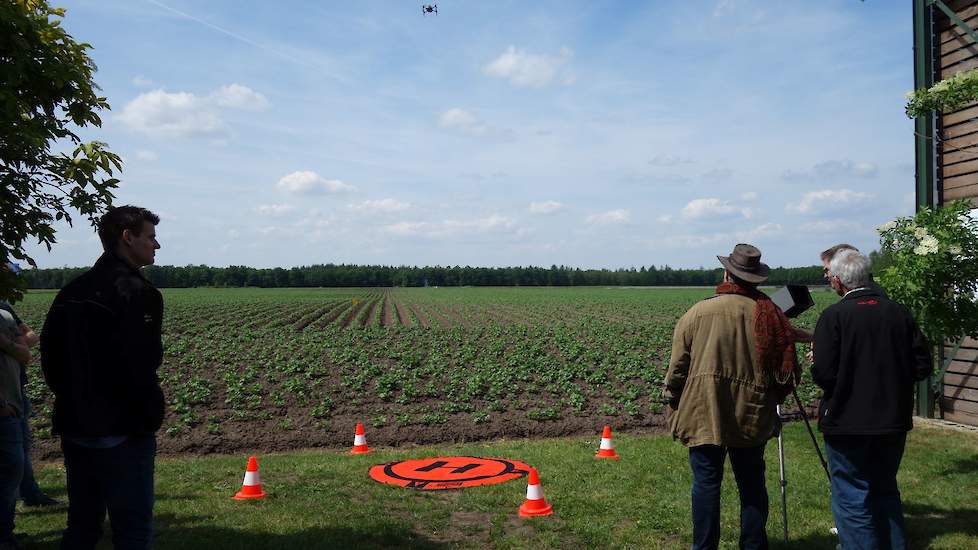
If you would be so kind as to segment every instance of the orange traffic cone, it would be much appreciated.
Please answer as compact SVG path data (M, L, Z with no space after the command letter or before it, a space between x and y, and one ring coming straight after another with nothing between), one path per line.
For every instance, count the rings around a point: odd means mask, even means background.
M351 450L351 454L365 454L370 452L366 439L364 429L362 423L357 423L355 431L355 437L353 446Z
M522 517L545 516L553 514L552 506L545 500L540 483L537 469L531 467L529 475L527 494L526 499L519 509L519 515Z
M600 444L600 447L594 459L608 459L619 460L620 456L616 454L612 442L612 436L610 427L607 424L604 428Z
M251 456L249 459L241 490L232 498L236 500L263 499L268 495L263 491L259 473L257 460L255 456Z

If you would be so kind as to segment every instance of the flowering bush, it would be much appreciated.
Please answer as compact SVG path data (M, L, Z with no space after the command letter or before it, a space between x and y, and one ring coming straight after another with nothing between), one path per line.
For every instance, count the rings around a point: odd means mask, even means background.
M978 337L978 234L978 218L971 214L972 206L968 201L956 201L937 209L923 209L912 217L902 217L884 224L878 228L882 252L888 256L891 263L878 274L878 281L892 299L909 308L930 342L936 345L950 338L955 339L968 335Z
M906 113L909 118L915 118L934 110L945 112L957 110L978 98L978 69L973 69L955 75L947 79L938 82L928 89L919 89L911 91L906 94L908 102L905 108Z

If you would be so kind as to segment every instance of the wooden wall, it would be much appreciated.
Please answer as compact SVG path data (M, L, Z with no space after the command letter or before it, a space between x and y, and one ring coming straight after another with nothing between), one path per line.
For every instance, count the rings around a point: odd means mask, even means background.
M942 202L958 199L971 199L978 208L978 101L957 111L946 113L938 117L937 128L939 138L936 153L938 172L938 202ZM945 419L965 424L978 425L978 341L968 338L958 350L945 375L941 406ZM941 11L934 6L935 40L935 80L945 79L963 71L978 68L978 45L972 37L953 22ZM954 0L944 2L972 28L978 30L978 0ZM953 346L945 347L945 356L953 352Z

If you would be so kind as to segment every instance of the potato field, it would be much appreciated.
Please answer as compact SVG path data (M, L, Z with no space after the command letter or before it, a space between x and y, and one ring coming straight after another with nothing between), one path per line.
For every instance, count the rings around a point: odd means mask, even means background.
M669 358L673 323L695 302L712 294L712 288L586 288L233 289L165 289L164 359L160 375L169 408L158 442L163 453L200 453L350 446L355 422L364 421L370 445L394 445L516 437L538 437L597 433L606 422L618 430L651 431L663 426L660 386ZM36 410L33 423L39 456L58 454L57 439L50 436L51 398L35 359L28 388ZM27 323L40 331L54 292L33 290L15 307ZM816 292L816 306L797 322L812 327L819 310L836 299L830 292ZM810 397L815 391L809 383L802 392Z

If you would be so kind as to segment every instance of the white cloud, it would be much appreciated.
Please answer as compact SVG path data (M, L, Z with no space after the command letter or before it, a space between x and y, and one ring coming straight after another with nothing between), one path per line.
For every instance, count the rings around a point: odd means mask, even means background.
M505 216L497 215L492 215L487 217L464 220L447 220L440 222L400 222L383 226L382 230L388 233L404 236L447 237L469 234L481 234L493 232L511 231L517 228L515 220Z
M117 119L131 129L152 135L164 137L223 137L226 133L225 125L221 115L221 109L259 110L268 105L264 96L242 85L232 84L220 88L206 97L187 92L169 92L159 89L141 94L127 104Z
M759 196L757 192L756 192L750 191L752 192L747 192L740 195L741 200L748 201L752 201L757 200Z
M131 83L136 87L145 88L150 87L154 85L153 81L140 75L137 75L131 79Z
M736 235L739 241L744 242L750 242L754 240L781 234L783 228L780 224L774 223L766 223L750 230L737 232Z
M597 224L601 225L608 224L616 224L627 223L630 219L630 211L623 209L617 209L601 213L594 214L587 216L586 221L589 224Z
M738 207L720 199L716 198L701 198L692 200L682 209L681 218L689 220L708 218L723 219L739 216L746 218L751 218L751 210Z
M280 217L285 216L291 213L296 209L292 206L287 204L270 204L266 205L261 205L256 208L257 213L262 216L275 217Z
M136 150L135 157L140 160L147 161L154 161L158 160L158 155L154 151L146 150Z
M297 171L282 177L276 185L279 189L289 193L300 194L329 193L336 193L357 190L354 186L345 183L339 180L328 180L311 171Z
M811 170L787 170L781 176L784 181L809 181L814 179L825 180L833 180L853 178L867 179L876 177L879 172L878 165L868 162L856 162L846 159L841 160L831 160L818 163L813 166Z
M717 18L733 15L736 5L736 0L719 0L714 7L712 15Z
M860 224L851 220L837 219L822 219L807 222L799 226L798 231L806 233L829 234L850 234L858 232L862 230Z
M575 78L566 67L573 57L573 52L567 48L562 48L557 55L530 54L511 45L507 50L483 68L483 72L487 75L508 80L513 85L519 87L543 87L558 79L565 84L570 84L574 82Z
M691 164L695 161L687 157L682 157L674 155L657 155L647 163L653 166L668 167L684 164Z
M232 84L223 86L211 94L211 98L215 104L221 107L255 111L264 109L269 105L266 97L250 88L233 82Z
M223 122L214 108L207 101L187 92L170 93L158 89L140 95L125 106L118 118L123 123L130 128L145 133L173 137L200 136L221 136L225 131Z
M529 212L536 214L551 214L563 209L564 205L559 202L550 200L552 201L535 202L531 202L529 206Z
M873 197L872 195L862 192L858 192L847 189L833 190L826 189L805 193L802 199L799 203L786 205L786 210L796 212L802 214L809 214L818 212L827 207L836 208L845 207L849 205L862 202Z
M396 212L403 211L411 207L410 203L404 202L391 198L386 198L377 200L368 200L355 204L350 204L349 208L359 211L366 212Z
M460 131L473 135L480 136L488 133L489 127L471 112L460 108L451 108L444 112L439 116L438 123L439 127Z
M703 174L703 179L708 182L719 182L729 180L733 175L733 170L726 168L715 168Z

